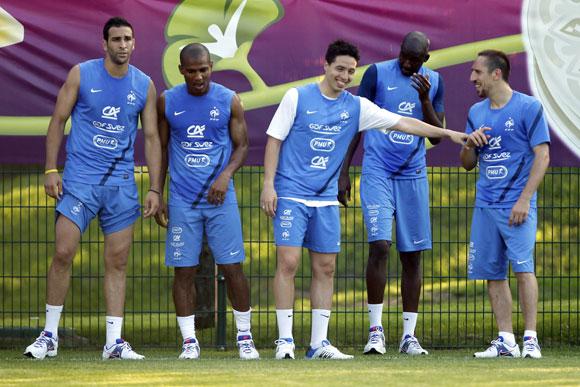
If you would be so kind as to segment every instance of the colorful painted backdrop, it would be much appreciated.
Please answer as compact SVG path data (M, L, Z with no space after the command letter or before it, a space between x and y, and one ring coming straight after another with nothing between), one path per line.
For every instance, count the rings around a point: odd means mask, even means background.
M513 66L511 83L514 88L529 93L541 93L537 86L539 77L528 78L528 68L534 66L541 52L534 50L533 33L522 37L522 18L533 17L533 6L557 2L530 0L525 4L512 0L463 1L381 0L358 2L342 0L329 1L265 0L186 0L182 1L142 0L105 0L89 2L56 0L4 0L0 5L0 164L44 163L44 136L57 93L69 69L75 64L90 58L102 56L102 26L109 17L119 15L128 19L135 27L136 49L131 62L152 77L159 91L181 82L177 67L179 46L195 41L207 44L214 61L214 80L239 92L246 108L251 146L249 164L261 164L266 137L265 131L279 101L287 88L314 80L322 73L323 57L327 44L337 38L344 38L358 45L362 53L353 88L354 92L367 65L397 56L401 39L408 31L421 30L431 38L432 57L427 65L440 71L445 81L447 127L463 131L468 107L479 99L468 80L470 65L477 51L486 48L499 48L509 53ZM562 130L557 118L553 120L552 166L578 165L577 120ZM458 165L458 147L445 143L427 152L430 165ZM566 38L575 39L578 29L565 20L564 7L553 7L554 25L558 26ZM142 147L138 145L137 158L142 161ZM558 115L556 102L549 113ZM573 7L578 2L561 0ZM577 76L572 68L570 78Z

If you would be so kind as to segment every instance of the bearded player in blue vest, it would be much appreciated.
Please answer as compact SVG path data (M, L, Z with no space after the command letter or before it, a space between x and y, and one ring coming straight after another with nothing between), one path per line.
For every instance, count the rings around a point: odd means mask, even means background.
M173 294L178 323L183 337L181 359L197 359L200 355L200 348L195 333L195 318L194 314L195 298L194 281L201 251L204 231L215 260L224 274L237 328L237 343L240 359L259 359L250 330L251 315L248 282L241 267L245 257L240 218L232 177L245 161L248 150L247 129L241 100L232 90L211 81L212 63L208 49L197 42L184 47L180 53L180 73L184 76L185 82L162 93L158 101L158 123L162 147L161 187L163 188L168 164L170 169L169 209L163 203L156 217L158 224L167 228L165 264L174 268Z
M347 148L357 132L373 128L380 130L396 130L421 136L447 137L460 144L467 135L457 132L435 127L412 118L404 117L380 108L366 99L355 96L345 90L352 81L359 58L358 49L350 43L339 40L329 45L325 56L324 77L321 82L290 89L283 98L269 126L264 165L264 185L261 197L261 206L265 213L272 218L277 249L277 267L274 283L274 289L279 337L276 341L276 359L293 359L295 346L292 333L292 323L295 288L294 281L303 246L310 250L312 277L310 292L312 312L312 326L310 346L306 354L306 359L352 359L351 355L343 354L327 340L327 333L331 309L336 255L340 250L340 223L337 196L338 192L338 176Z
M549 151L550 137L542 106L534 97L512 90L509 84L510 63L505 53L495 50L486 50L479 53L472 66L470 80L474 85L478 96L485 99L470 108L466 128L469 137L460 154L461 162L465 169L470 170L479 165L475 207L473 213L469 251L468 278L475 280L487 280L488 292L499 331L498 336L485 351L474 353L476 358L514 357L541 358L541 351L538 342L536 328L538 293L538 285L534 270L534 251L537 223L537 190L549 165ZM521 352L514 336L512 322L512 297L507 278L510 263L517 279L520 302L524 320L523 351ZM482 127L490 127L491 131L485 131Z
M72 263L82 234L97 215L104 235L104 258L105 264L104 291L106 303L106 343L101 356L105 359L113 358L137 360L145 358L134 351L121 337L125 296L126 268L133 236L133 225L140 215L137 190L134 178L134 147L139 116L142 123L145 140L145 153L149 170L151 187L144 200L144 217L156 214L160 203L159 190L160 145L156 125L155 88L150 78L128 63L135 46L133 28L125 19L116 17L108 20L103 29L103 48L106 58L87 61L73 67L58 94L56 105L48 129L46 144L45 190L48 195L58 200L56 209L57 217L55 229L55 252L47 277L46 327L35 342L26 348L24 355L40 359L57 356L58 346L58 325L69 285ZM65 123L72 114L72 128L66 145L67 157L62 181L56 168L58 152L64 135Z
M403 332L399 347L401 353L412 355L425 355L429 353L421 346L415 334L421 288L421 250L431 249L431 233L429 209L429 190L426 169L426 159L425 138L395 131L386 134L376 131L365 132L363 165L360 186L361 203L369 244L369 255L366 272L369 324L369 336L363 354L384 354L386 350L382 322L383 301L386 282L386 269L392 237L392 220L396 219L397 248L402 266L401 284ZM415 31L407 34L403 39L398 58L371 65L364 75L358 93L381 107L405 116L413 117L438 127L443 127L444 118L443 99L443 81L439 74L422 65L429 59L429 39L421 32ZM347 152L339 181L339 199L346 207L351 188L348 169L361 137L360 132L354 138ZM431 144L437 144L441 139L429 138Z

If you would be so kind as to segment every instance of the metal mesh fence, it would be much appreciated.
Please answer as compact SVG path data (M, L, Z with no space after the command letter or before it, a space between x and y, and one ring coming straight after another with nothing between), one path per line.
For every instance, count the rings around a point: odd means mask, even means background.
M494 335L496 329L483 281L466 281L467 253L472 208L474 201L476 173L468 173L458 168L431 167L429 171L433 249L423 253L423 284L417 333L425 347L451 347L480 346ZM19 346L33 339L44 326L46 276L54 247L54 202L44 194L42 171L37 168L2 166L0 229L2 233L0 260L0 346ZM537 243L535 252L536 270L540 287L538 329L543 345L579 344L580 272L579 226L580 220L580 168L551 168L539 190ZM127 292L123 335L137 346L177 347L181 339L176 322L171 292L173 272L164 265L165 230L157 226L153 220L139 220L135 226L135 234L127 272ZM245 271L250 283L253 311L252 332L259 347L270 347L277 336L277 332L272 284L276 263L271 221L261 213L259 206L263 168L247 166L236 174L235 181L242 219L246 253ZM336 345L343 347L362 347L366 341L368 325L366 306L365 271L368 249L358 194L360 168L352 168L351 175L354 189L351 207L341 209L342 229L342 251L338 256L335 280L335 291L329 337ZM61 346L96 347L104 343L103 235L94 221L84 235L73 264L71 284L60 325ZM233 317L225 300L225 284L209 258L202 259L209 269L205 284L212 287L209 298L197 301L209 307L200 312L210 316L205 328L197 329L198 337L203 346L232 347L235 339ZM401 331L400 265L394 244L389 258L383 322L388 344L397 346ZM295 339L298 346L308 346L310 334L310 304L309 300L310 266L308 255L305 250L297 273L294 324ZM136 177L141 193L149 188L147 170L137 169ZM519 335L524 332L521 310L514 301L514 327ZM510 283L515 302L518 294L515 279L510 275Z

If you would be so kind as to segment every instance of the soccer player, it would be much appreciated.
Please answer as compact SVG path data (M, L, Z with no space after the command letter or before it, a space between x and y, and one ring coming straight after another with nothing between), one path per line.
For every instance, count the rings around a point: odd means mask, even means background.
M421 346L415 335L421 289L421 250L431 249L428 182L426 173L425 138L395 131L387 133L369 131L365 134L363 166L360 184L362 209L369 242L369 255L366 272L369 321L370 325L368 341L364 349L363 354L384 354L386 350L382 322L383 301L386 282L386 268L392 237L392 222L396 219L397 248L402 266L401 290L403 305L403 332L399 348L399 352L411 355L429 354ZM429 58L429 39L421 32L415 31L407 34L403 39L398 58L371 65L364 74L359 90L359 95L367 98L381 107L399 114L412 117L438 127L443 127L444 118L443 99L443 82L441 76L423 65ZM338 200L346 206L350 196L351 187L348 169L361 137L360 132L354 138L347 152L339 181L339 191ZM431 144L438 144L440 138L430 138Z
M242 267L245 256L239 212L232 177L245 161L248 150L247 130L242 104L235 92L217 83L211 82L212 64L209 51L202 44L194 43L186 46L181 50L179 70L185 79L184 83L162 93L158 100L158 123L162 147L161 187L163 189L168 162L170 170L170 188L169 209L163 203L156 217L158 224L168 228L166 242L166 264L174 269L173 295L178 323L184 340L180 359L198 359L200 354L200 348L195 333L195 318L194 313L195 297L194 280L201 250L204 231L215 260L224 274L237 328L237 343L240 359L259 359L259 354L254 345L250 329L251 314L248 283Z
M498 336L485 351L473 354L479 358L502 357L520 357L520 350L514 336L512 325L512 298L507 278L509 263L517 278L520 301L525 326L522 357L541 358L536 329L538 286L534 271L534 247L537 224L536 193L549 164L549 133L541 104L535 98L513 90L508 83L510 68L509 58L501 51L486 50L479 53L472 66L470 80L475 86L476 92L484 100L475 104L470 108L466 128L469 137L460 154L462 166L467 170L472 170L479 162L479 178L477 184L475 207L473 213L469 251L468 278L487 280L489 297L499 330ZM489 132L482 127L490 127Z
M104 254L105 266L104 289L106 304L106 342L102 354L103 358L142 359L121 336L125 296L126 268L133 236L133 225L140 215L137 189L134 178L134 145L140 116L145 138L145 150L151 185L144 199L144 216L149 217L157 212L160 202L159 192L160 146L156 125L155 88L150 78L129 63L135 44L133 27L124 18L115 17L107 21L103 29L103 41L104 59L90 60L73 66L58 94L56 105L47 131L46 152L45 190L48 195L58 200L56 208L55 252L47 277L46 325L43 331L33 344L27 347L24 354L39 359L56 356L58 347L58 325L69 285L72 263L82 234L97 215L104 235ZM62 142L66 120L72 115L72 128L66 145L67 155L62 181L56 168L58 151Z
M264 169L264 185L261 197L261 205L265 213L273 219L277 256L277 268L274 281L274 288L279 335L276 352L276 359L294 358L294 343L292 333L292 324L294 297L294 279L300 260L302 245L310 250L312 277L310 292L312 311L312 329L310 347L306 355L306 359L348 359L353 357L341 352L328 341L327 334L333 291L333 278L336 256L340 249L340 226L337 196L337 185L338 175L349 143L357 132L373 128L381 130L391 129L422 136L447 137L458 143L462 143L465 134L435 127L412 118L404 117L379 108L365 98L354 96L345 90L352 80L359 58L358 49L350 43L339 40L329 45L325 57L324 76L321 82L287 90L267 130L268 138L265 152Z

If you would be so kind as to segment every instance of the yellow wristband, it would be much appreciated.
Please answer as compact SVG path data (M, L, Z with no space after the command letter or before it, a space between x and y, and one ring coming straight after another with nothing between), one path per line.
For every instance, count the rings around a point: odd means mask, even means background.
M45 170L44 174L47 175L53 173L58 173L58 169L47 169L49 170Z

